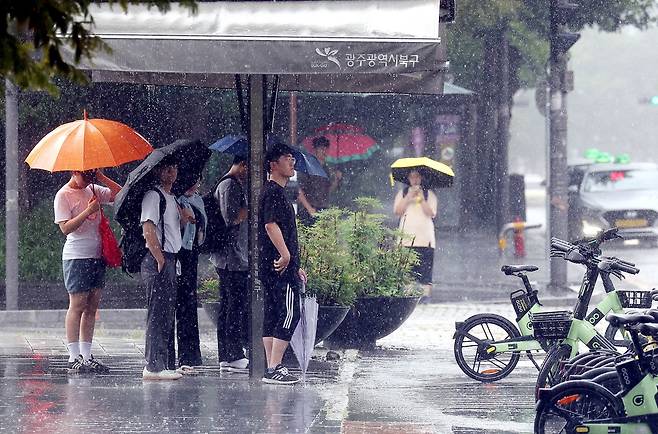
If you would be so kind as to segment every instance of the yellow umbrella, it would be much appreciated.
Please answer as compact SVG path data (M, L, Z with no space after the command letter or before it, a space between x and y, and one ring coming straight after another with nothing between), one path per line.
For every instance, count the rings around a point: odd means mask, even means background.
M396 160L391 166L391 175L394 180L407 184L409 183L408 176L411 171L417 171L421 176L423 180L422 185L428 188L442 188L451 186L454 178L454 172L450 167L444 164L426 157L418 157L414 158L404 158Z

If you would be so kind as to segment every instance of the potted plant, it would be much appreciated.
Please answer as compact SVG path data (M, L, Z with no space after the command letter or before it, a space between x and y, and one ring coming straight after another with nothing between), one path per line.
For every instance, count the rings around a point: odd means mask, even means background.
M346 244L344 240L345 228L345 211L337 208L331 208L318 213L316 222L311 226L299 225L300 256L302 268L306 271L308 278L306 294L316 297L319 305L316 338L316 343L322 341L328 337L344 319L355 299L354 286L350 284L349 279L351 265Z
M207 278L202 280L197 290L198 298L202 304L203 308L215 326L217 328L219 312L219 293L220 287L218 278Z
M326 341L330 347L357 348L374 346L377 340L393 332L406 320L416 307L420 297L417 289L412 289L414 280L412 269L418 260L416 252L403 246L400 241L404 235L399 231L388 228L384 225L385 215L374 212L382 207L380 202L372 198L359 198L355 200L356 208L343 223L348 227L345 235L349 261L349 274L345 282L357 296L353 306L345 319Z

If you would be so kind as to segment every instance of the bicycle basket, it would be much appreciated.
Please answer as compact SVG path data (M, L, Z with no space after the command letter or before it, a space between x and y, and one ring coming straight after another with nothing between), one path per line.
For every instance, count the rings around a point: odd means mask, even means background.
M567 337L571 326L572 318L572 313L568 311L554 311L550 312L539 312L532 314L532 323L534 336L538 339L563 339Z
M651 308L652 304L652 299L650 291L637 290L617 290L618 297L623 308Z

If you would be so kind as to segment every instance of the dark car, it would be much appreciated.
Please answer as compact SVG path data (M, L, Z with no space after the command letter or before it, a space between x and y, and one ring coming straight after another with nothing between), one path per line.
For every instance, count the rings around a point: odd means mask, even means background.
M634 163L630 164L585 164L569 166L569 233L571 239L595 236L600 230L617 226L622 236L626 239L645 239L655 243L658 239L658 166L651 163Z

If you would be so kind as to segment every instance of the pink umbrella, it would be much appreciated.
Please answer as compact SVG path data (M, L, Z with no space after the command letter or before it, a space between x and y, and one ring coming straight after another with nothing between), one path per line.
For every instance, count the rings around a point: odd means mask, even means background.
M363 160L368 158L375 152L379 150L379 146L373 138L367 135L361 127L347 124L337 123L332 123L315 129L315 134L303 140L303 144L309 151L313 151L313 138L324 136L329 140L330 146L327 151L326 162L335 164L358 160Z

